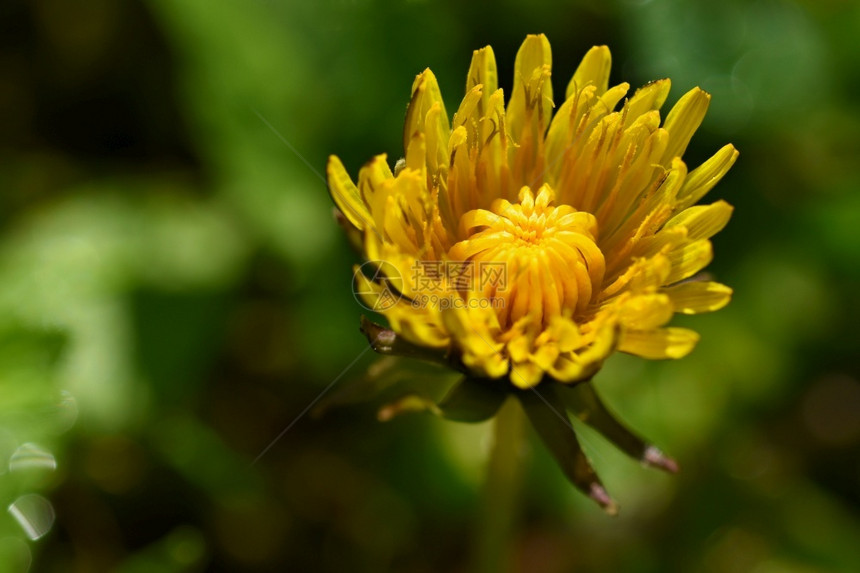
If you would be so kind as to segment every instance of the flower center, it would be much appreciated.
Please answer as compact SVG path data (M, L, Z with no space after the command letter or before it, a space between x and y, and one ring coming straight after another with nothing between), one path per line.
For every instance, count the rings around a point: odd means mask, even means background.
M461 236L467 237L450 248L449 259L457 261L472 261L476 268L477 291L468 295L493 299L502 328L508 328L522 320L532 328L546 326L553 317L560 315L568 318L583 314L592 300L593 293L599 292L605 269L604 257L595 242L597 226L595 217L591 213L577 211L569 205L552 206L553 190L547 185L542 185L536 198L529 187L521 188L518 205L498 199L489 210L479 209L465 213L460 220Z

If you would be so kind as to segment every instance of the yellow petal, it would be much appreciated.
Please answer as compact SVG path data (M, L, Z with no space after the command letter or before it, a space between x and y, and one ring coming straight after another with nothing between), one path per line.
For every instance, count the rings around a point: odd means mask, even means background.
M637 330L651 330L666 324L671 318L673 314L673 308L669 296L662 294L646 294L628 298L618 309L618 319L621 324L630 329Z
M671 261L669 257L662 254L659 254L651 258L639 261L630 268L638 266L640 270L631 277L629 283L629 290L634 293L649 292L661 285L666 283L671 271Z
M509 366L508 359L501 353L504 347L503 343L496 342L495 337L499 329L495 313L490 309L468 309L456 304L442 310L441 315L445 328L456 342L457 346L461 352L461 359L466 366L481 373L489 378L497 378L507 373Z
M711 237L724 228L731 216L733 209L731 205L722 200L710 205L694 206L684 210L668 221L665 227L681 226L687 228L687 237L691 240L706 239Z
M429 126L439 126L444 122L445 129L428 129L426 132L426 162L429 173L435 175L441 171L443 172L441 179L447 174L448 158L448 150L447 145L450 138L450 130L448 127L447 118L441 118L444 113L444 107L438 102L434 102L426 114L425 124Z
M359 172L358 183L358 189L362 198L369 208L370 213L376 226L380 228L384 227L384 213L383 209L386 199L384 195L380 194L384 184L394 177L388 164L386 154L381 154L376 156L362 167Z
M397 306L383 313L389 321L391 328L408 341L419 346L434 348L444 348L450 344L450 335L443 326L437 312L430 310L416 311L408 301L402 300Z
M360 169L358 179L358 188L363 198L367 203L371 202L374 195L384 182L394 177L387 160L387 154L381 154L374 157Z
M653 110L659 110L667 98L672 82L668 79L660 79L652 82L638 89L627 103L625 107L627 114L625 123L625 127L630 125L641 115Z
M349 221L353 225L360 231L372 225L370 214L356 186L352 181L339 158L332 155L329 159L327 167L327 176L330 193L337 206Z
M684 243L688 242L688 232L686 228L681 226L673 226L675 227L664 228L654 235L649 237L645 237L641 239L635 244L632 252L635 257L644 257L648 258L660 253L677 248Z
M475 117L479 102L481 102L484 97L483 87L479 85L473 88L466 94L453 118L452 127L453 131L467 124L470 131L474 131L476 127L476 123L479 117ZM470 119L475 125L469 125ZM453 150L453 146L449 146L449 150Z
M490 97L498 88L497 69L493 50L489 45L479 50L474 50L469 71L467 77L466 91L469 92L479 85L483 86L481 92L482 94L478 110L480 116L486 115L488 108L487 104Z
M530 361L538 366L542 372L546 371L552 367L559 355L559 348L557 343L553 342L547 342L545 343L535 345L535 350L529 357Z
M408 146L414 135L419 132L427 134L431 133L446 143L450 135L450 127L438 83L432 71L428 69L416 77L413 87L412 97L407 110L403 136L404 150L408 151ZM429 110L437 103L440 111L433 116L433 123L429 125L425 124Z
M525 362L515 363L511 365L510 381L519 388L526 389L536 386L542 379L544 372L538 365L532 362L527 361Z
M592 47L586 54L579 65L568 85L566 90L565 99L569 98L577 92L589 85L595 85L598 97L603 95L607 90L611 66L611 54L609 48L604 45Z
M713 257L713 252L711 243L707 240L701 240L685 244L679 248L673 249L666 254L671 262L672 268L666 280L666 284L672 284L676 282L687 278L698 272L710 263Z
M553 338L558 340L560 352L570 352L579 347L581 343L582 338L576 323L569 319L558 316L553 319L550 326L553 334Z
M398 177L386 180L382 185L378 194L372 205L372 212L378 228L383 231L385 237L403 253L417 256L425 244L425 233L426 213L423 206L426 190L423 177L417 172L406 168Z
M447 148L453 153L455 149L467 141L467 130L464 126L460 126L453 130L449 139Z
M623 333L619 347L620 351L632 354L649 359L676 359L684 357L692 351L700 337L696 332L685 328L671 327L661 329L645 331L628 331Z
M353 273L355 284L355 291L361 298L366 308L376 309L380 301L380 294L384 291L386 287L370 280L360 271L358 265L353 266Z
M511 182L508 163L509 133L504 105L504 93L499 89L492 94L487 102L486 114L479 123L479 135L478 139L479 149L477 161L463 154L463 159L471 163L479 189L474 207L487 208L496 197L509 198L520 188Z
M559 356L554 365L547 371L553 378L563 383L571 383L582 380L588 377L587 372L598 369L596 365L584 363L576 359L576 355L572 353L569 354Z
M508 353L514 363L519 363L527 360L529 353L531 344L528 337L523 334L515 334L507 344L506 347ZM521 321L521 324L526 321Z
M727 286L715 282L696 281L686 282L665 288L661 291L669 296L676 312L687 314L694 314L719 310L729 303L733 290Z
M551 51L549 42L544 35L528 35L519 50L515 60L513 89L506 113L509 131L515 142L519 142L528 122L536 125L538 131L542 134L549 123L552 106L552 86L550 78L551 68Z
M695 132L701 124L709 106L711 95L697 87L683 95L669 113L663 126L670 134L669 145L664 153L663 164L670 162L672 158L682 156Z
M671 262L667 256L661 253L651 258L634 258L634 262L627 269L627 270L600 293L602 301L618 295L625 290L629 290L635 293L648 292L666 283L666 279L671 271Z
M738 156L738 152L733 145L729 144L722 148L713 156L690 173L684 183L678 195L678 208L684 208L694 204L717 184L720 180L729 170L735 162Z
M593 335L594 339L591 344L583 351L560 356L549 373L552 377L561 382L570 383L590 378L599 370L605 360L614 350L617 342L619 330L614 324L605 323L597 327Z
M408 146L404 160L404 167L421 172L426 172L427 164L427 150L425 134L419 132L414 134Z
M568 98L560 107L552 121L546 137L545 151L549 168L555 173L561 171L565 164L562 160L562 155L572 158L569 164L578 156L576 152L583 143L580 138L577 143L577 131L581 118L594 106L595 96L595 88L591 86L579 92L575 98Z
M627 93L629 90L629 84L625 82L611 88L601 95L599 100L600 104L605 108L606 113L610 113Z
M449 142L449 148L452 162L446 187L447 192L439 194L440 211L448 228L455 232L458 227L458 222L463 213L469 210L477 208L476 177L474 168L470 160L469 145L459 141L462 133L466 128L460 127L455 129Z

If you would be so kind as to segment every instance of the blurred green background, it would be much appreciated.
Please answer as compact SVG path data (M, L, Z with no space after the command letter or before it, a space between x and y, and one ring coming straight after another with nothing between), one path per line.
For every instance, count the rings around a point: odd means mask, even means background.
M590 45L608 43L614 54L613 83L672 77L671 103L695 84L713 93L711 110L685 158L694 166L728 141L740 148L740 162L711 195L736 205L734 220L715 240L714 274L737 291L733 303L720 313L684 320L704 335L697 352L681 362L655 363L616 355L595 384L618 414L680 461L682 471L676 478L642 468L584 429L585 445L622 511L612 519L571 488L537 441L522 454L528 468L512 550L514 572L860 572L860 393L857 326L860 315L860 97L860 4L837 0L530 2L310 0L4 0L0 8L0 459L0 541L0 566L4 572L364 571L468 571L491 426L464 426L417 415L379 424L373 403L336 409L319 419L303 415L255 465L252 461L346 368L341 383L360 376L375 360L357 329L360 309L350 293L352 254L331 217L331 203L319 175L330 152L341 156L351 173L377 152L399 157L404 112L413 76L432 66L452 112L461 98L472 50L492 43L499 63L501 87L510 88L515 51L527 33L545 32L552 43L557 94Z

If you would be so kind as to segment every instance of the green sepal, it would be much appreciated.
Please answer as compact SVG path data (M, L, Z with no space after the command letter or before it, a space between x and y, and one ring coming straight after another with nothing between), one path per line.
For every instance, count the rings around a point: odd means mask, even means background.
M572 386L562 386L558 392L568 410L575 416L599 432L623 452L646 465L658 468L671 473L676 473L679 465L671 458L665 455L655 446L647 442L630 430L609 411L590 382L585 382Z
M617 514L617 505L609 496L580 445L573 427L567 415L565 404L555 389L555 384L542 384L540 387L522 391L517 394L527 415L538 435L551 453L567 478L575 487L597 502L609 515Z
M427 397L414 393L403 396L381 408L378 414L379 420L386 421L405 412L427 411L447 420L469 423L479 423L491 419L498 411L508 394L502 384L498 381L471 378L465 377L453 386L441 401L437 403Z
M402 360L392 356L384 356L371 365L363 375L344 379L337 388L321 399L311 412L312 417L321 417L329 408L373 400L380 393L402 381L404 377L403 371L400 367Z
M471 423L479 423L490 419L496 415L508 394L505 390L507 386L501 381L488 380L465 377L448 392L438 406L445 418L450 420Z
M366 316L362 315L360 321L360 331L364 334L373 350L379 354L389 356L396 356L419 359L450 366L447 358L448 348L429 348L416 345L404 339L392 330L369 320Z

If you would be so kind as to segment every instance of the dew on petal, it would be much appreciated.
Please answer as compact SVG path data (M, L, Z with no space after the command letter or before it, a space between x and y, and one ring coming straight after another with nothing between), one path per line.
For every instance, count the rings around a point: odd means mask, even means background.
M18 471L36 469L55 470L57 466L56 459L52 453L45 449L31 442L27 442L18 447L9 459L9 471Z
M7 509L19 524L28 538L34 541L40 538L49 532L55 520L55 513L50 501L37 494L25 494L16 499Z

